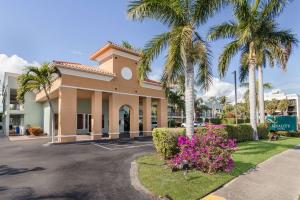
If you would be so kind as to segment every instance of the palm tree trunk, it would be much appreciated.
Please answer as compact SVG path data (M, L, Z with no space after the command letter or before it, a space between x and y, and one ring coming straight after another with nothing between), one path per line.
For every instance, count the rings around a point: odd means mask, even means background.
M194 133L194 125L193 121L194 107L194 68L192 63L188 61L187 66L185 73L185 100L186 124L186 135L191 139Z
M259 98L259 111L260 119L260 123L265 123L265 114L264 99L264 95L263 78L263 70L261 65L259 65L258 68L258 90L259 96L258 94Z
M55 141L55 132L54 128L55 130L54 123L54 112L53 105L52 105L50 97L46 89L44 89L45 95L46 93L47 101L48 103L50 108L51 122L51 142L54 143Z
M256 105L256 83L255 70L256 66L255 61L251 60L249 66L249 95L250 113L250 122L253 129L253 138L254 140L258 140L257 128L257 124Z

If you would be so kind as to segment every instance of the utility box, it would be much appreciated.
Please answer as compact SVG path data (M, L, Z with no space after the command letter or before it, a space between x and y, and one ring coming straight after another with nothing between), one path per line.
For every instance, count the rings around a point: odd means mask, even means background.
M297 125L297 117L295 116L267 116L267 120L269 124L268 128L270 132L271 131L275 131L273 132L281 131L296 132L298 128Z

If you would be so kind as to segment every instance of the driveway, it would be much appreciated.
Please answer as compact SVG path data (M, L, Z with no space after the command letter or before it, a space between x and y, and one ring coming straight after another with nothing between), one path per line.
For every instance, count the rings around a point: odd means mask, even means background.
M7 138L0 138L0 199L28 200L37 199L85 199L96 199L107 200L105 199L120 200L138 200L149 199L137 191L131 186L129 173L131 161L138 155L153 151L152 145L150 141L140 141L120 143L83 143L59 145L53 145L48 147L42 146L49 140L45 139L27 141L9 142Z

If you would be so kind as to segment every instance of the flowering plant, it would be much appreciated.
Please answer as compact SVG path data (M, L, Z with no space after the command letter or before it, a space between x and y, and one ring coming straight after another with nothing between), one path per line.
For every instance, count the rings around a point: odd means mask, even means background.
M191 139L185 136L179 136L178 141L179 153L174 156L171 160L171 165L175 168L179 169L183 162L188 161L191 167L195 168L204 172L213 173L218 171L222 171L229 172L233 169L234 163L231 155L236 149L236 141L233 139L228 139L227 134L223 131L219 131L223 128L219 125L207 125L207 133L195 134Z

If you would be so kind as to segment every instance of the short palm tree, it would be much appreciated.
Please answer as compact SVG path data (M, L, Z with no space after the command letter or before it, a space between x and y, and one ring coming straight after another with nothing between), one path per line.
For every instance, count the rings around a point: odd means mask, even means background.
M18 77L18 83L19 87L17 91L17 99L22 102L24 102L26 93L31 92L44 92L45 94L51 110L52 125L51 130L52 142L53 144L55 140L54 135L54 112L53 105L52 105L49 93L54 81L56 77L60 76L60 74L57 68L49 67L49 63L44 63L39 67L31 66L27 67L25 72Z
M295 42L294 37L289 31L278 31L277 25L274 21L274 18L280 14L288 0L278 1L280 0L271 0L267 1L255 0L251 3L247 0L235 0L233 4L235 20L211 28L209 35L209 40L215 40L221 38L229 38L234 40L225 46L224 50L219 59L219 71L221 76L225 75L228 69L231 58L241 51L241 59L244 59L247 64L247 70L249 74L249 92L250 114L250 120L253 131L253 139L258 141L256 113L256 89L255 85L256 79L255 71L260 59L261 53L262 50L267 49L271 51L273 55L281 55L279 56L290 54L284 47Z
M185 80L185 101L186 123L186 135L191 138L194 133L193 119L194 107L194 82L196 77L202 88L207 89L212 82L211 75L210 52L206 43L196 30L202 24L225 4L228 1L222 0L137 0L129 2L128 15L131 19L138 20L143 20L147 18L158 20L167 26L169 31L156 36L145 45L142 58L139 63L139 77L142 81L151 70L150 67L151 62L167 47L167 56L163 76L165 80L172 84L176 84L178 77L184 74ZM197 72L195 77L195 66L197 66Z

